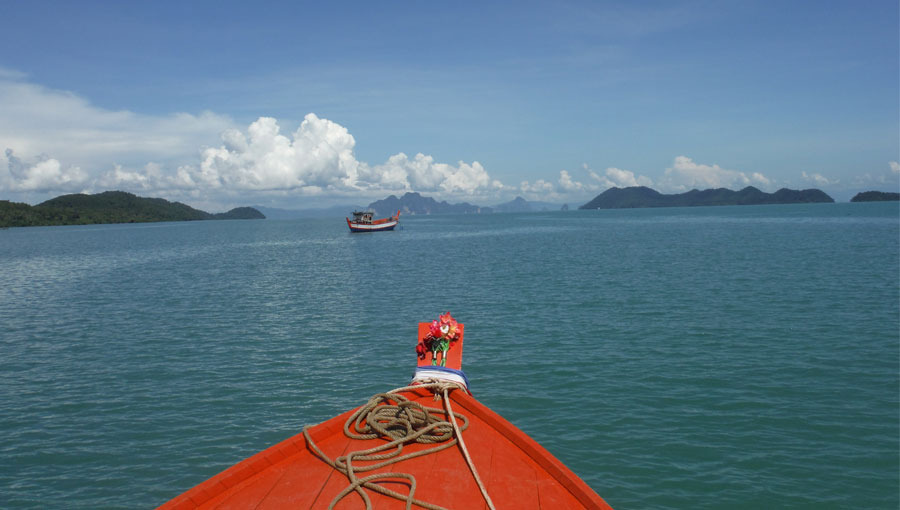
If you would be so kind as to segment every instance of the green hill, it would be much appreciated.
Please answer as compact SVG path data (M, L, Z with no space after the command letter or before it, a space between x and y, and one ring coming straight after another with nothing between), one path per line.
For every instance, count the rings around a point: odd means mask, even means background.
M722 188L702 190L695 189L685 193L665 195L649 188L648 187L611 188L605 191L586 204L582 205L579 209L603 209L626 208L709 206L732 205L747 205L834 202L832 198L820 190L812 189L797 191L783 188L771 194L750 186L738 191Z
M82 194L63 195L44 202L35 206L7 201L0 201L0 227L25 226L72 225L115 223L124 223L209 220L218 219L262 219L266 218L260 212L248 207L235 208L225 213L212 214L199 210L178 202L172 202L159 198L144 198L122 191L108 191L92 195Z
M856 194L850 201L853 202L861 202L884 201L900 201L900 193L892 192L868 191Z

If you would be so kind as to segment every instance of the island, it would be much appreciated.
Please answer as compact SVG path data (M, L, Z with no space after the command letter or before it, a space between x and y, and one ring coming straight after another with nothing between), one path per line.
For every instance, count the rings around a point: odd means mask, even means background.
M780 189L774 193L767 193L751 186L746 187L739 191L735 191L723 188L709 189L701 191L696 189L680 194L663 194L644 186L623 188L611 187L578 209L606 209L629 208L710 206L737 205L755 205L809 203L834 203L833 199L819 189L800 190Z
M425 197L415 192L408 192L399 198L392 194L384 199L373 202L368 205L368 209L372 210L378 215L389 215L399 210L404 214L476 214L492 212L491 208L478 206L467 203L450 204L445 201L439 202L430 197Z
M868 191L856 194L849 202L865 202L888 201L900 201L900 193L892 192Z
M211 214L191 207L179 202L172 202L159 198L146 198L122 191L108 191L96 194L73 194L56 197L35 206L26 204L0 200L0 227L102 224L111 223L125 223L241 219L265 219L264 215L255 209L248 207L239 207L224 213Z
M387 216L398 210L405 215L460 214L482 214L501 213L534 212L560 210L560 204L536 201L530 201L518 196L511 201L491 206L478 206L466 202L451 204L445 201L438 201L430 197L423 196L415 192L408 192L399 198L394 195L371 203L366 208L372 210L378 215ZM564 206L562 210L567 210L568 206Z

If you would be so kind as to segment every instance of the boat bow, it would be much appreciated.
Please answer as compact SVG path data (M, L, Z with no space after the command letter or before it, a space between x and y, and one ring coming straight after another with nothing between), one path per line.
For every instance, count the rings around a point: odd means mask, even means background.
M431 323L420 323L417 350L419 369L411 385L375 395L364 405L302 431L207 480L160 507L164 509L206 508L305 509L397 508L514 509L610 509L609 505L575 474L536 441L476 399L468 391L467 385L442 375L461 373L463 326L447 315Z

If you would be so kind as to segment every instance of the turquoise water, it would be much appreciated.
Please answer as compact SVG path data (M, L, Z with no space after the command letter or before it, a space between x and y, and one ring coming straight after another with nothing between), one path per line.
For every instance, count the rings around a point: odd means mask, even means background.
M247 456L362 402L374 393L406 384L413 370L416 324L448 310L466 326L465 369L477 397L543 444L617 509L748 508L898 508L900 469L900 216L897 203L830 204L404 217L402 231L350 235L343 220L241 221L0 229L0 505L4 508L143 508L156 506Z

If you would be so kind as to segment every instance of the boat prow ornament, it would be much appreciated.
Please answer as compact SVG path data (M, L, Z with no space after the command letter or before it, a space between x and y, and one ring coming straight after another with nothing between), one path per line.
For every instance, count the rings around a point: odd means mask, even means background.
M437 319L430 322L419 323L416 350L418 361L413 378L413 383L435 380L453 382L461 385L468 390L468 381L465 374L462 370L462 364L464 325L456 321L448 311Z

